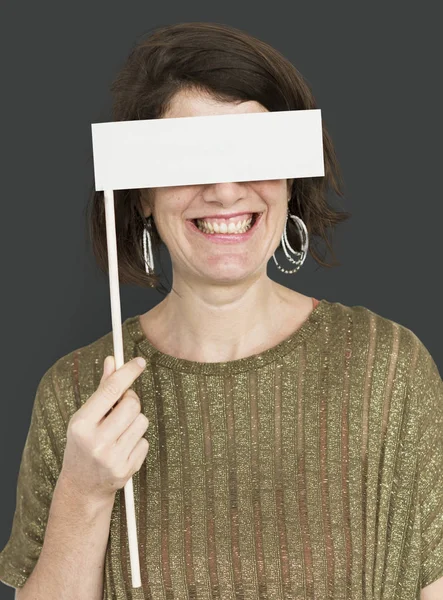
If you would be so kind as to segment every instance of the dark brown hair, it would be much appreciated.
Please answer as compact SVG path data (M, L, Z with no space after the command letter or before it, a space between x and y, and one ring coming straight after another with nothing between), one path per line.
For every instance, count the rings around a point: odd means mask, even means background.
M255 101L261 104L269 111L298 110L318 108L308 85L292 63L270 45L238 29L218 23L188 22L159 27L135 46L111 86L113 97L112 121L161 118L166 112L174 95L179 91L192 90L211 93L217 100L234 102ZM314 247L313 235L324 241L335 259L335 255L327 232L352 215L347 212L337 212L327 203L326 194L329 188L342 197L342 178L331 140L326 130L323 117L323 141L325 176L294 179L288 209L304 220L309 236L309 253L318 263L327 267L339 265L337 261L330 265L322 260ZM142 237L143 229L146 224L138 189L114 190L119 277L121 283L160 289L167 293L157 273L149 275L144 268ZM89 203L88 225L94 255L101 270L107 274L108 266L104 205L104 193L93 188ZM287 232L290 245L296 250L302 248L297 226L288 218ZM157 266L161 240L153 220L149 218L153 253Z

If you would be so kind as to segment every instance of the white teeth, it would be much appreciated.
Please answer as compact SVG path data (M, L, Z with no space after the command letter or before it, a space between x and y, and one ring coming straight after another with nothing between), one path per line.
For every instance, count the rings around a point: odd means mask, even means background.
M197 227L202 231L206 233L220 233L224 234L228 233L243 233L250 229L252 221L252 217L249 218L235 224L232 222L228 224L224 223L212 223L204 221L197 219Z

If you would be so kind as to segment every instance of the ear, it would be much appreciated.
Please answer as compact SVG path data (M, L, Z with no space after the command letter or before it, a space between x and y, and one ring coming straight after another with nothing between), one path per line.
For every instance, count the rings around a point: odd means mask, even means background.
M150 216L152 212L149 195L149 189L147 188L142 188L144 189L140 189L140 202L143 212L143 213L146 218Z
M294 180L295 179L288 179L287 182L287 189L288 193L291 193Z

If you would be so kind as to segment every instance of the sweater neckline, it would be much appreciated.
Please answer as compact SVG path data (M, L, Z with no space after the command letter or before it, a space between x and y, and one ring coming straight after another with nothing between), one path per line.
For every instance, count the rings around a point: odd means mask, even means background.
M159 364L182 372L211 375L236 373L262 367L285 355L295 348L310 336L326 318L331 303L322 298L302 324L286 338L277 344L259 353L229 361L219 362L199 362L177 357L161 352L148 340L142 328L140 320L141 315L135 315L125 320L123 325L136 345L138 354L146 358L148 362Z

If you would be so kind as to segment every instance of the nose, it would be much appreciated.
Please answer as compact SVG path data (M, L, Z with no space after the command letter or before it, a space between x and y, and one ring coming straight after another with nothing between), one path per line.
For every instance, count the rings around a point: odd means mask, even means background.
M233 203L246 196L246 189L244 183L240 182L222 182L207 185L203 193L204 200L208 202L218 202L228 206Z

